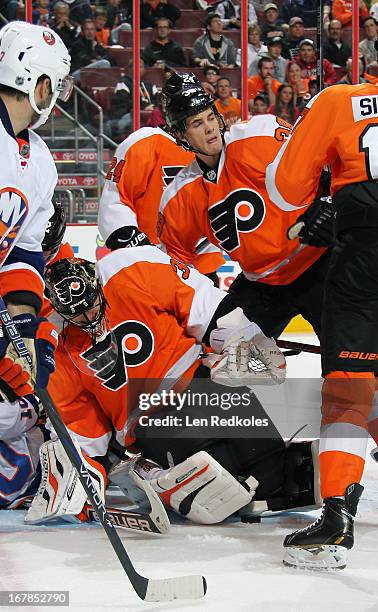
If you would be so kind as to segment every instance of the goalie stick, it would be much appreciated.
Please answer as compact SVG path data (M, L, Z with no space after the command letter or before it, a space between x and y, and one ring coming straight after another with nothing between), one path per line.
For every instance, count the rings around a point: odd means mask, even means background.
M156 579L148 579L137 572L97 491L87 470L82 461L60 416L47 390L36 386L35 391L40 399L69 459L76 470L86 493L122 566L138 596L145 601L156 602L170 601L176 599L198 599L205 595L207 586L205 578L199 575L185 576L176 578ZM29 366L32 362L32 358L27 348L6 308L3 298L0 295L0 320L6 332L18 355L25 360Z
M162 524L155 520L151 514L117 508L106 506L106 511L115 527L130 529L135 531L139 531L162 534L167 532L167 529L164 523ZM99 519L94 508L88 504L85 508L89 521L98 523Z
M320 346L316 345L309 344L278 339L277 338L276 343L279 348L286 349L300 353L301 352L305 352L315 354L321 354Z

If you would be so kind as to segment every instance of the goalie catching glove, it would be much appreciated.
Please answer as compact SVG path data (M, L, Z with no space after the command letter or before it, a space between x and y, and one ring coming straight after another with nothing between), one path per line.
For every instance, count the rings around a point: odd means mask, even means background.
M50 374L55 370L54 352L58 342L58 335L53 325L44 318L37 318L29 313L16 315L12 319L30 354L33 365L29 366L24 359L19 357L13 345L8 338L4 328L0 328L0 388L10 401L14 401L19 397L33 393L35 384L43 389L47 386Z
M286 365L285 358L273 339L266 337L258 326L247 319L239 306L231 312L217 320L217 328L210 333L210 343L216 354L211 354L204 359L203 363L211 368L211 379L215 382L227 386L235 387L240 386L251 386L259 384L273 385L284 382L286 374Z

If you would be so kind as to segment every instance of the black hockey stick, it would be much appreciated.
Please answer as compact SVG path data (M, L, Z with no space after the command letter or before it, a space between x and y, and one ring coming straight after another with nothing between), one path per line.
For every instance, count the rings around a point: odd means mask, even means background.
M206 581L204 577L197 575L163 579L148 579L137 572L124 546L81 458L75 447L67 430L47 390L36 386L35 391L40 399L69 459L76 470L87 496L91 503L108 537L113 548L135 591L142 600L160 602L178 599L195 599L203 597L206 592ZM0 320L7 334L19 357L23 358L28 365L32 367L32 358L26 346L8 312L2 297L0 295Z
M321 354L320 346L309 344L302 343L279 339L277 338L276 343L279 348L292 350L300 352L305 352L315 354Z

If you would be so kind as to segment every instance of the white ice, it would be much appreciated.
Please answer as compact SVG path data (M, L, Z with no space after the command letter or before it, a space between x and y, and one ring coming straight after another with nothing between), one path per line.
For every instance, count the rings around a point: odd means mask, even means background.
M236 523L210 527L182 523L173 525L170 533L164 536L155 536L119 531L124 543L138 570L146 576L158 578L196 573L204 574L208 582L208 593L202 601L162 604L147 604L139 600L133 591L102 529L96 526L68 526L60 529L29 527L26 531L22 524L22 511L0 512L0 590L70 590L70 612L77 611L121 611L140 612L155 610L161 612L181 610L187 612L378 612L378 466L368 457L363 483L365 487L356 522L356 545L350 553L347 568L336 573L318 573L289 570L282 565L282 543L284 535L311 522L309 515L299 514L266 520L259 524L247 525ZM289 372L291 376L319 376L319 356L304 355L289 359ZM12 609L39 610L43 608L29 607ZM303 341L316 343L313 338L306 336Z

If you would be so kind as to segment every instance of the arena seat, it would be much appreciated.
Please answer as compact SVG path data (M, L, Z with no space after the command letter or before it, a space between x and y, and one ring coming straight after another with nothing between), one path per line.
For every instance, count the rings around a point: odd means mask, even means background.
M133 52L132 48L108 47L107 50L112 57L113 57L116 62L117 66L121 67L126 69L128 67L129 63L133 56Z
M165 76L164 72L161 68L149 67L151 68L146 68L145 71L143 79L154 85L159 88L162 88L165 83Z
M89 68L81 69L80 76L80 83L83 88L102 87L114 87L125 73L125 71L120 67L110 67L108 68L99 69L93 68Z
M175 28L178 29L203 28L205 23L206 18L208 14L206 10L182 10L180 18L176 21Z

